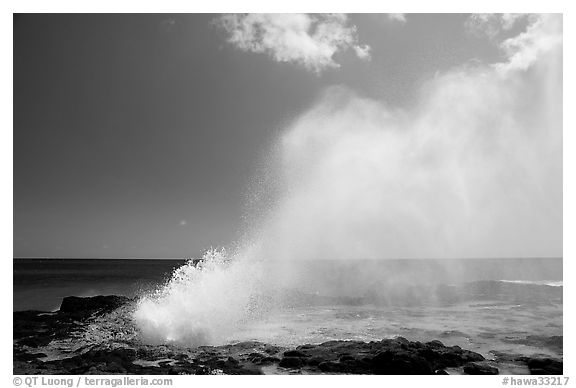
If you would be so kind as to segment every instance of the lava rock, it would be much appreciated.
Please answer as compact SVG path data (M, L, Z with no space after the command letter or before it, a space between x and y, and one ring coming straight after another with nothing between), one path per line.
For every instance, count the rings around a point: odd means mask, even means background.
M124 296L110 295L106 296L98 295L100 296L88 297L79 297L73 296L65 297L62 302L60 308L60 312L69 313L82 313L105 312L111 311L131 301L131 299Z
M422 357L415 353L407 351L394 351L388 350L378 354L372 359L373 369L374 373L378 374L393 375L401 374L404 375L424 375L435 374L429 363Z
M563 362L557 359L549 358L531 358L527 360L527 365L532 375L563 375Z
M290 350L283 353L284 357L297 357L299 358L304 357L308 357L308 355L298 350Z
M317 345L306 344L285 352L280 366L288 365L292 368L303 368L312 373L319 371L325 373L380 374L434 374L434 371L448 367L458 367L472 361L483 361L484 357L480 354L463 349L457 346L447 347L441 342L436 340L427 343L413 342L401 337L393 339L387 339L380 341L373 341L368 343L359 341L330 341Z
M499 374L498 368L492 366L486 362L470 362L465 365L463 369L465 374L472 375L495 375Z
M297 357L285 357L280 361L279 366L285 368L301 368L304 364L303 360L301 358Z
M113 295L87 298L69 297L64 299L60 310L52 313L35 311L13 312L13 370L15 374L239 374L261 374L263 365L277 365L291 372L349 374L447 374L446 368L463 368L466 374L498 374L497 365L513 363L530 370L532 374L562 374L562 361L542 355L527 357L491 351L497 360L489 363L480 354L454 346L448 346L437 340L427 342L411 341L401 337L368 342L358 341L329 341L319 344L306 344L289 349L255 341L248 341L220 346L201 346L197 348L180 348L172 344L152 346L143 344L131 337L108 336L103 339L86 343L61 358L43 361L47 351L44 346L50 347L53 341L73 342L94 330L93 322L114 322L114 329L125 326L125 321L114 321L130 311L130 306L124 306L132 299ZM561 337L541 337L529 336L526 340L556 347L561 347Z
M344 364L339 363L330 361L326 362L320 362L318 365L318 369L323 372L326 373L347 373L348 371Z
M270 356L269 356L265 354L257 353L252 353L248 355L247 359L251 362L258 365L268 365L276 363L278 363L282 360L276 357Z

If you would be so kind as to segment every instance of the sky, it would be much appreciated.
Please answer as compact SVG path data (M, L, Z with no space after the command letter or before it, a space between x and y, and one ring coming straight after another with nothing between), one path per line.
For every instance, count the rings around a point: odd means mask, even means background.
M405 128L413 128L421 117L442 123L455 101L440 109L424 108L434 100L443 101L447 90L491 85L495 87L465 98L466 102L502 95L515 84L540 85L539 59L561 46L561 23L531 16L442 14L260 15L161 14L31 14L14 16L14 257L195 257L210 246L225 246L243 236L254 211L254 182L277 158L269 156L281 139L281 152L292 152L284 161L298 167L298 154L309 151L291 143L310 122L323 126L333 126L318 109L336 110L338 121L352 127L375 121L372 110L358 118L355 112L371 109L397 117L410 116ZM539 228L510 233L513 245L498 240L501 233L475 212L447 220L454 224L486 222L480 239L455 247L452 240L465 238L448 229L445 247L422 244L438 255L477 256L562 256L561 128L558 141L540 141L557 138L557 132L530 143L513 134L518 152L500 152L464 165L477 177L468 187L492 188L484 194L508 195L510 187L474 184L487 176L474 162L488 160L491 170L528 158L546 166L532 174L536 164L503 169L506 180L521 180L526 206L508 212L512 199L484 207L486 197L473 197L467 206L501 215L508 232L525 223L542 224ZM264 223L270 230L292 234L308 221L294 209L309 209L317 202L308 200L311 188L287 173L289 182L298 200L282 195ZM526 118L526 125L514 122L513 128L556 128L562 110L547 109L541 114L530 116L533 105L547 105L527 97L520 108L515 105L502 113ZM389 203L407 207L422 203L421 216L436 229L442 223L428 209L448 206L442 201L399 201L400 194L386 191ZM312 160L295 176L313 180L335 174L335 181L348 182L343 175ZM403 211L391 219L408 221L403 226L417 239L427 239L426 230L414 227ZM398 149L427 137L424 130L410 129L415 134L407 139L394 137ZM421 168L404 168L398 178L420 183ZM383 248L370 239L365 243L374 250L350 250L350 255L379 255ZM423 256L427 252L408 250L399 245L391 249L391 256ZM378 141L379 137L350 138L344 133L337 139L351 139L344 147ZM477 110L465 110L461 121L445 124L449 129L476 118ZM481 82L472 67L499 78L499 82ZM551 86L549 101L561 100L561 86ZM335 221L333 207L317 215L328 223ZM282 249L293 243L270 237L264 240ZM326 249L323 245L312 247L305 241L298 245L312 252ZM455 182L449 178L443 186L427 186L450 191ZM330 144L321 152L344 155ZM479 129L493 119L482 112ZM497 247L492 250L478 249L492 242ZM450 166L461 162L460 156L452 157ZM537 244L519 249L527 239ZM370 222L387 230L389 223ZM505 98L494 109L508 106ZM335 201L333 206L346 207L347 203ZM325 197L332 192L313 189ZM342 229L333 233L341 242ZM532 154L543 155L544 164ZM354 196L359 201L374 198ZM426 153L427 147L414 148Z

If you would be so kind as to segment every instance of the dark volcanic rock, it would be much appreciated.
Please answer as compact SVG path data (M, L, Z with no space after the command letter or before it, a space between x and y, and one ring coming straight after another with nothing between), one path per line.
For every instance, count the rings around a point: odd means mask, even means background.
M343 373L350 374L352 373L361 374L359 373L366 374L370 373L370 365L362 361L349 361L341 362L328 361L324 362L320 362L318 365L318 368L321 372L326 373Z
M84 330L91 319L112 311L132 300L122 296L100 296L86 298L70 297L64 298L61 309L57 312L21 311L13 313L14 365L14 372L36 374L40 373L63 374L74 373L78 368L87 373L90 368L83 368L82 363L92 367L95 361L90 359L90 351L81 359L76 359L72 356L60 362L43 362L38 359L47 356L36 349L47 346L54 340L68 340ZM101 373L122 373L122 365L111 363L106 371L100 370Z
M280 358L269 356L266 354L256 353L252 353L248 355L247 359L251 362L258 365L268 365L276 363L278 363L282 360Z
M92 368L92 373L96 372L111 374L126 374L129 369L132 369L132 363L136 357L136 350L128 348L118 348L114 349L94 349L77 356L61 360L49 361L44 364L66 371L65 374L87 374Z
M532 375L563 375L563 362L557 359L549 358L527 358L527 365Z
M417 352L411 352L407 350L395 351L391 350L387 350L376 355L372 360L372 371L377 374L396 375L400 374L405 375L425 375L434 374L434 370L424 357L419 356Z
M290 350L283 353L284 357L300 357L298 358L304 357L308 357L308 355L298 350Z
M100 296L88 297L79 297L73 296L65 297L61 303L60 312L67 313L84 313L82 314L98 312L104 313L111 311L131 301L132 300L124 296L109 295L107 296L98 295Z
M279 365L280 367L289 368L299 368L303 366L304 364L302 358L294 357L285 357L280 361Z
M97 296L84 298L74 297L68 297L64 298L60 310L52 313L48 312L34 311L22 311L13 313L13 338L18 345L33 348L45 346L55 339L68 338L72 332L80 330L89 318L107 313L131 301L131 299L121 296Z
M500 362L511 362L522 361L525 357L518 353L509 353L493 350L489 351L494 355L496 360Z
M458 346L445 347L440 341L435 340L427 343L418 350L419 354L432 364L435 368L440 369L448 367L458 367L465 363L484 360L483 356L477 353L463 349Z
M46 357L47 355L43 353L28 353L21 351L15 351L13 356L14 360L21 361L26 361L26 362L30 361L34 361L40 358Z
M368 374L434 374L436 370L448 367L458 367L472 361L483 361L484 357L477 353L461 349L459 346L445 347L440 341L432 341L427 343L411 342L404 338L400 337L395 339L387 339L375 342L345 341L331 341L316 345L303 345L284 353L284 357L279 366L290 368L303 368L310 372Z
M499 374L498 368L492 366L486 362L471 362L464 365L463 369L465 374L472 375L495 375Z

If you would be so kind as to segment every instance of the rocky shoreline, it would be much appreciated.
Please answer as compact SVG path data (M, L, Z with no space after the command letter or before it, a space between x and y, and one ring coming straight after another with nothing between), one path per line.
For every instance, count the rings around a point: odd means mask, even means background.
M454 346L448 346L437 340L426 342L410 341L401 337L370 342L352 341L331 341L318 344L306 344L291 348L251 341L221 346L203 346L196 348L185 348L169 345L148 345L140 343L131 333L130 322L125 320L126 310L131 308L133 300L126 297L110 295L84 298L68 297L63 299L60 310L52 313L37 311L13 312L13 374L278 374L362 374L403 375L416 374L429 375L466 374L475 375L498 374L504 371L516 370L539 375L560 375L563 370L563 360L538 355L526 356L492 351L493 358L487 359L480 354ZM562 337L552 339L562 342Z

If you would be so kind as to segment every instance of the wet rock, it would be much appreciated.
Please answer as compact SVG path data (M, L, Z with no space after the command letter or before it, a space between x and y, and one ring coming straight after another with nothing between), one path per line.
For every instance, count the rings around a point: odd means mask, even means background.
M323 357L319 356L312 356L306 360L307 365L311 367L320 366L318 365L325 361L325 360Z
M393 351L389 350L377 354L372 360L373 369L374 373L388 375L392 374L413 375L422 375L435 374L429 363L422 357L415 353L407 351Z
M108 363L100 370L111 374L126 374L126 370L122 365L118 363L113 361L113 362Z
M172 375L191 375L196 373L196 368L191 364L187 364L189 365L180 365L172 366L169 370L169 374Z
M277 346L271 345L265 345L263 349L264 352L270 355L276 354L280 352L281 350L281 348Z
M160 345L161 346L142 346L137 349L137 358L148 361L153 361L161 359L174 358L178 357L178 359L189 357L185 354L179 355L175 355L173 351L164 346Z
M285 357L280 361L279 366L285 368L298 368L303 367L304 363L302 359L298 357Z
M509 353L493 350L489 352L492 353L497 361L502 362L511 362L522 361L525 357L520 354L516 353Z
M431 341L425 344L431 348L433 348L437 349L445 347L445 346L441 341L437 340L433 340Z
M418 349L418 353L429 362L437 369L443 369L449 367L457 367L469 362L484 361L484 357L477 353L463 349L458 346L445 347L440 341L433 341L427 343L422 347Z
M301 345L296 348L298 349L310 349L315 347L317 345L307 344L303 344L305 345Z
M345 365L335 362L327 361L329 362L320 362L318 365L318 369L323 372L326 373L349 373L349 372Z
M308 355L298 350L290 350L283 353L284 357L308 357Z
M13 312L13 338L15 342L15 355L23 349L40 348L48 345L55 340L70 338L74 333L82 331L91 317L110 312L132 300L125 296L101 296L84 298L74 297L64 297L60 310L56 312L28 311ZM34 351L27 351L33 354Z
M560 360L552 358L529 358L527 361L527 365L532 375L563 375L563 362Z
M31 361L39 359L37 358L42 358L47 356L46 354L42 353L28 353L20 351L15 351L14 354L14 360L23 361Z
M283 354L293 357L285 357L280 366L289 365L293 368L304 368L311 372L318 371L325 373L383 374L434 374L435 370L447 367L461 366L471 361L480 361L485 360L480 354L468 351L456 346L447 348L441 341L433 341L426 343L408 341L407 339L400 337L395 339L388 339L366 343L358 341L330 341L317 345L303 345L296 348L297 351L288 351Z
M499 374L498 368L492 366L486 362L470 362L465 365L463 369L465 374L472 375L495 375Z
M278 363L281 361L279 358L270 356L262 359L260 362L261 365L267 365L271 364Z
M251 362L258 365L268 365L276 363L280 363L281 359L264 354L258 353L252 353L248 355L247 359Z
M22 345L33 348L36 348L48 345L52 340L52 336L37 336L39 337L34 337L24 338L19 341L19 344Z
M67 313L78 313L109 312L131 301L131 299L124 296L111 295L105 296L99 295L101 296L87 297L79 297L73 296L65 297L61 303L60 312Z
M248 355L247 358L250 362L258 363L259 361L265 357L267 357L263 354L254 352Z

